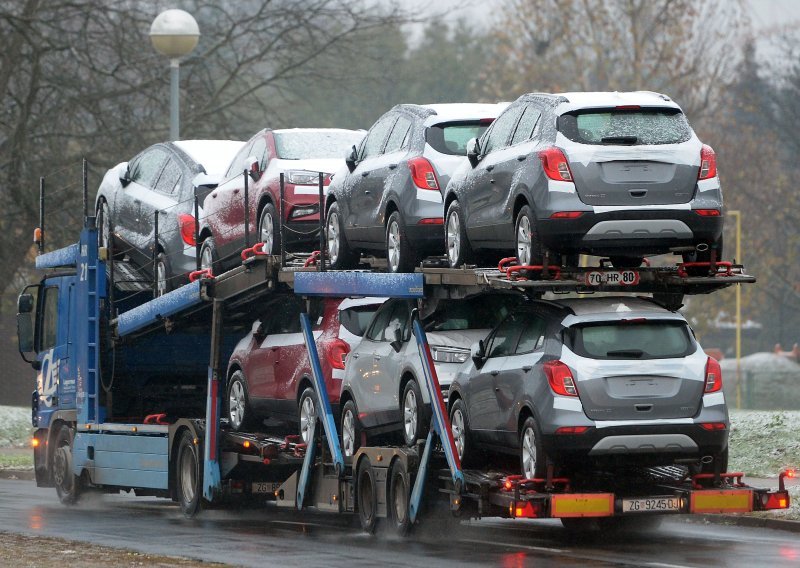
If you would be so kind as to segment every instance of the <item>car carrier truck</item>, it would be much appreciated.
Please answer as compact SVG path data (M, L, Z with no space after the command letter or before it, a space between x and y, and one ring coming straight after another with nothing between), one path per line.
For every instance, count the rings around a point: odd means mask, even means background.
M215 276L204 270L192 275L191 283L159 297L117 281L114 252L99 246L94 218L86 215L78 244L38 255L36 263L44 278L22 290L18 303L19 350L38 373L31 406L36 484L55 487L59 500L71 505L86 491L127 492L175 499L186 516L196 515L204 506L240 499L299 509L310 507L333 513L357 514L365 531L373 531L380 520L405 535L425 513L425 505L471 517L558 518L568 527L600 522L606 527L651 515L742 512L787 508L790 500L781 476L778 490L757 489L744 483L741 473L720 472L691 475L679 468L651 468L631 476L592 476L576 479L554 477L551 467L543 479L525 479L503 468L463 469L457 457L447 414L423 328L415 321L414 331L433 408L428 439L414 447L362 446L351 459L343 459L335 420L327 397L308 317L300 316L312 366L319 413L309 444L273 431L234 432L220 416L226 362L234 343L250 324L248 306L267 295L437 297L459 298L476 289L517 288L529 294L606 291L649 293L673 305L687 294L707 293L735 284L755 282L740 266L720 262L701 277L687 275L685 266L615 270L602 265L594 268L520 267L510 260L493 269L422 267L412 274L392 275L367 271L327 271L312 261L298 267L284 267L280 257L263 255L258 243L244 252L240 267Z

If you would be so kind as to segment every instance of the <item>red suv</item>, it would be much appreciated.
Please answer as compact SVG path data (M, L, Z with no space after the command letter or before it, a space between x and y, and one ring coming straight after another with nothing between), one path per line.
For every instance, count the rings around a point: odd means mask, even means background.
M258 429L265 418L275 418L300 424L300 432L305 442L310 421L317 414L311 369L302 334L299 315L305 309L304 300L294 295L280 295L257 309L265 316L253 322L252 329L237 345L229 361L227 376L227 419L234 430ZM311 300L308 312L316 342L328 395L333 407L338 407L346 356L359 341L367 325L384 300L377 298L345 299L337 298L317 298Z
M250 244L265 242L264 252L275 255L280 249L280 236L278 215L280 199L279 174L284 173L284 194L285 204L282 215L285 226L286 247L309 251L319 245L319 172L324 173L323 184L327 189L332 173L344 166L344 158L348 150L362 139L365 132L340 129L265 129L253 136L243 147L232 161L218 187L205 198L201 219L201 263L203 268L213 268L215 273L231 268L239 263L239 255L245 243L244 171L248 172L250 179L248 184Z

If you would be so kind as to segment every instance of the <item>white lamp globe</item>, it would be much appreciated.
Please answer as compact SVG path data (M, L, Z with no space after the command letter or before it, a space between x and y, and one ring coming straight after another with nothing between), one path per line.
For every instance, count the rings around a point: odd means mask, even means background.
M170 9L160 13L152 22L149 34L153 45L156 50L164 55L174 59L182 57L191 53L198 43L200 34L198 25L193 16L185 11L177 9Z

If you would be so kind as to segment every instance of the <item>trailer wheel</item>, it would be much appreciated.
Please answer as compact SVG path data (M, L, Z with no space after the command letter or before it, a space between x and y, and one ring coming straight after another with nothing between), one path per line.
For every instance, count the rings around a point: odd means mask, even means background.
M369 534L374 534L377 524L377 491L374 474L369 458L365 456L361 460L358 466L356 480L357 510L362 529Z
M56 445L53 457L53 479L57 494L61 503L67 505L71 505L76 503L81 493L81 478L73 474L73 461L72 457L73 435L71 428L65 426L60 429L56 438Z
M408 478L404 462L397 458L392 464L389 471L388 514L394 530L399 536L405 536L410 532L411 526L409 511L409 504L410 494Z
M188 430L184 430L180 438L175 462L177 498L183 513L186 517L193 517L200 511L202 489L201 485L202 475L198 446L195 442L195 438Z

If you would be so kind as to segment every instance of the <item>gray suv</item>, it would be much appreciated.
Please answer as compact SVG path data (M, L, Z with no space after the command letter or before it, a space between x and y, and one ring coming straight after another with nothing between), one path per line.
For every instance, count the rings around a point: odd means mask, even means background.
M648 465L695 464L699 471L726 470L729 422L719 363L704 353L683 317L645 298L607 297L531 302L512 313L472 350L473 357L451 385L449 403L452 429L458 453L467 463L475 458L478 449L519 454L522 474L527 478L544 478L548 460L558 468L614 467Z
M465 161L466 148L468 140L481 135L502 110L506 104L456 104L418 105L404 104L395 106L374 124L358 147L353 146L346 159L346 167L334 175L328 190L326 205L326 227L329 257L332 267L338 269L354 268L359 262L360 250L366 250L386 255L388 272L411 272L418 259L427 254L443 254L443 192L453 171Z
M664 95L649 92L615 93L524 94L504 111L482 137L469 142L468 162L453 174L445 195L445 230L449 264L454 267L475 260L475 253L492 253L496 258L512 252L523 265L541 264L547 251L551 261L574 263L579 253L609 256L616 267L639 267L644 256L671 252L683 255L683 261L708 261L722 254L722 198L714 151L698 139L679 106Z

